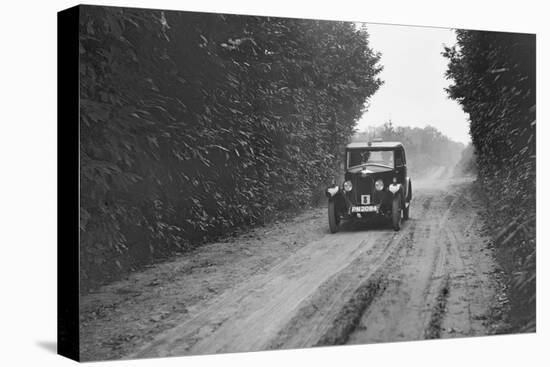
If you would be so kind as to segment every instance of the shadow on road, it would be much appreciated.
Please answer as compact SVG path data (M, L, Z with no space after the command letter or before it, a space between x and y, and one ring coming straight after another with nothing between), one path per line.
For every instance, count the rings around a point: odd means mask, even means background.
M375 218L365 220L355 219L342 220L340 226L339 231L344 232L367 231L381 232L384 231L392 231L392 225L390 221L383 218L379 218L375 217Z
M57 354L57 342L55 341L37 341L36 344L37 345L47 351L52 353Z

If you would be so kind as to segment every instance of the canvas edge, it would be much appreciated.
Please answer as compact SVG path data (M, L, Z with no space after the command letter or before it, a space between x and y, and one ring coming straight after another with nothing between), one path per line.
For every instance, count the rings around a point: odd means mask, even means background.
M58 141L57 152L57 201L58 207L57 218L57 353L72 360L80 361L79 313L79 211L79 68L79 23L80 5L57 12L57 137Z

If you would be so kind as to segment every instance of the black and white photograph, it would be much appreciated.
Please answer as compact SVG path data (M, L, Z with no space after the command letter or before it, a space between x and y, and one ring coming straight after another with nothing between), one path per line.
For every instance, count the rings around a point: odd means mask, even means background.
M78 361L92 361L213 354L487 336L536 332L536 34L346 21L120 7L83 5L64 11L72 13L77 39L78 99ZM59 344L74 343L67 328L61 311ZM69 19L59 14L60 27Z
M2 28L2 141L0 145L2 236L1 366L68 366L87 361L103 366L317 366L406 366L439 367L544 365L548 339L548 215L550 174L544 165L549 158L547 110L549 27L543 3L532 0L393 1L343 0L336 2L223 0L113 0L81 4L65 0L45 2L9 2L4 5Z

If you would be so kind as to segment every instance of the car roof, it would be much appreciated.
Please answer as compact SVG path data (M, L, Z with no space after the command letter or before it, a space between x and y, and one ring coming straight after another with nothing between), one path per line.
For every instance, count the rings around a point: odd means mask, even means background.
M368 149L368 148L372 149L376 148L385 149L393 149L401 147L403 147L402 143L398 142L380 141L375 141L371 142L355 142L351 143L346 146L346 149Z

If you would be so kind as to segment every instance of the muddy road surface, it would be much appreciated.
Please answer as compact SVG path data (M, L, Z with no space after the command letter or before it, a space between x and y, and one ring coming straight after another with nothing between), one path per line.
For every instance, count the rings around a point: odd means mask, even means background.
M449 170L441 168L422 180L413 181L413 200L411 204L411 219L405 221L399 232L394 232L388 223L345 223L337 234L328 233L326 207L308 211L291 220L256 229L228 240L207 245L169 262L155 265L126 279L101 288L81 299L81 350L83 360L205 354L334 345L486 335L491 333L490 312L498 293L498 284L492 251L483 235L479 208L470 195L473 179L451 179Z

